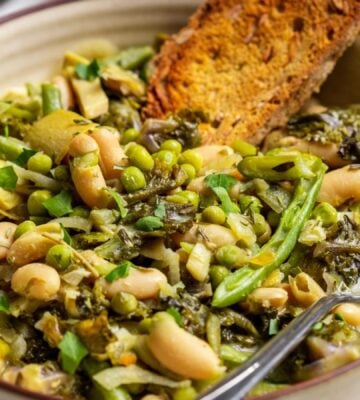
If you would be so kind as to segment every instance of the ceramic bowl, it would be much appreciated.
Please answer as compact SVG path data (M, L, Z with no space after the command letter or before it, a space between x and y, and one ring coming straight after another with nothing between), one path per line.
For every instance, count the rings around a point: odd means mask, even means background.
M64 51L78 48L91 39L101 38L110 40L120 46L151 43L157 32L176 32L184 23L200 1L196 0L98 0L71 2L67 0L53 0L50 7L36 7L29 12L21 12L14 18L0 19L0 92L9 87L29 81L41 80L49 76L58 66ZM316 379L292 386L284 390L256 398L258 400L282 399L291 400L336 400L340 399L355 400L360 398L360 360ZM337 74L333 75L320 95L323 101L337 105L360 100L360 89L354 82L360 82L359 51L355 46L339 65ZM17 387L0 382L0 400L14 400L37 399L51 400L50 397L25 391ZM352 81L351 85L345 84Z

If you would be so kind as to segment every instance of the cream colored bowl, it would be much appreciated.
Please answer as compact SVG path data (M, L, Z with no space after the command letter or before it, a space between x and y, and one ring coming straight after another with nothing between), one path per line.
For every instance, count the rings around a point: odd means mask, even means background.
M0 93L10 87L24 82L41 80L49 76L58 66L64 51L77 48L92 39L105 38L121 46L151 43L157 32L173 32L183 25L198 3L198 0L92 0L60 5L31 13L6 22L0 25ZM294 400L336 400L340 399L353 400L360 399L360 361L320 378L298 385L293 386L286 390L257 398L259 400L281 399ZM360 60L357 49L350 51L338 70L340 75L332 78L331 83L326 84L325 99L336 104L337 98L342 103L360 99L360 89L353 82L360 82L360 63L354 57ZM49 399L49 397L29 393L18 388L0 383L0 400ZM352 83L349 87L344 80Z

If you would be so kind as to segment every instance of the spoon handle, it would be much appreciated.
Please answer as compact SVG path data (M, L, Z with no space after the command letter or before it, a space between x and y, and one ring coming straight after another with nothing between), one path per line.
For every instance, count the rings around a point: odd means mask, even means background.
M315 323L325 315L335 306L340 303L347 302L360 302L360 296L341 294L334 294L322 298L296 318L277 334L273 339L268 342L252 357L245 362L242 366L235 370L208 391L198 397L197 400L242 400L250 390L257 384L293 350L302 342Z

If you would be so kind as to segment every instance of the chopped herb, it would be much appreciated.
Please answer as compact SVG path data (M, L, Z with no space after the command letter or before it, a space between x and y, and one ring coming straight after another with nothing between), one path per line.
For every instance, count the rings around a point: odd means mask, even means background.
M47 200L43 203L43 206L47 209L50 214L51 215L57 217L61 217L71 212L72 210L72 197L71 192L67 191L61 191L59 194Z
M185 326L184 325L183 319L182 316L178 310L174 307L171 307L167 308L166 312L174 318L177 324L181 327Z
M81 341L79 337L71 332L67 331L58 346L60 353L62 368L66 373L74 374L82 360L88 353L88 351Z
M4 188L5 189L15 189L16 187L17 182L18 178L13 167L11 166L6 166L2 168L0 168L0 187Z
M166 215L166 211L165 206L163 203L159 203L155 209L154 212L154 216L159 218L163 220Z
M64 237L63 238L64 242L70 245L71 247L72 243L72 239L70 235L66 229L62 224L59 225L61 226L63 233Z
M323 327L323 323L322 322L318 322L313 326L312 330L315 331L321 331Z
M29 149L24 149L20 155L14 160L15 161L13 162L22 167L25 167L27 163L27 162L33 155L37 153L37 151Z
M225 174L210 174L212 175L208 175L205 179L205 182L209 188L213 189L214 188L221 187L225 189L226 191L230 189L237 181L235 178L229 175Z
M9 302L8 297L6 293L2 291L0 291L0 312L9 313Z
M89 80L87 81L93 80L99 76L100 68L100 66L97 60L93 60L90 64L86 65L80 63L76 65L75 70L76 73L79 78L85 80Z
M148 232L156 230L162 228L164 224L163 223L158 217L154 216L148 216L141 218L135 223L135 227L140 230Z
M109 193L113 198L117 205L118 209L119 209L121 218L125 218L128 213L128 211L126 207L126 203L125 201L119 193L114 190L107 188L109 189L107 189Z
M105 276L106 281L111 282L112 282L120 278L124 278L128 276L130 269L130 268L134 266L130 261L123 261L119 266L115 268L109 273Z
M342 315L338 313L335 313L334 316L335 320L344 321L345 321Z
M221 202L221 207L226 214L233 213L238 213L240 210L238 206L234 203L231 200L229 195L227 191L224 187L214 187L212 189L216 195L217 195Z
M268 332L270 336L273 336L277 334L279 330L278 321L277 319L270 319L269 324L269 328Z

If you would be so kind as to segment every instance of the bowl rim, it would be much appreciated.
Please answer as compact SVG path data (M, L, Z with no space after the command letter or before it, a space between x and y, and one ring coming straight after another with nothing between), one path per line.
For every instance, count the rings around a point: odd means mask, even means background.
M269 400L284 399L287 395L295 393L305 389L317 386L346 373L355 368L360 367L360 359L359 359L327 373L306 381L293 384L281 389L263 395L246 397L246 400ZM70 7L72 3L85 3L90 2L85 0L49 0L45 3L27 7L15 12L10 13L0 17L0 30L3 25L26 16L60 6L68 5ZM61 397L48 395L23 388L14 384L8 383L0 379L0 390L4 389L9 392L19 394L29 399L40 400L59 400L64 399Z

